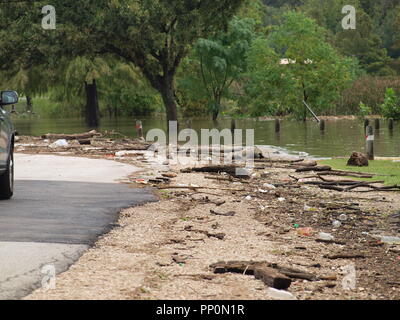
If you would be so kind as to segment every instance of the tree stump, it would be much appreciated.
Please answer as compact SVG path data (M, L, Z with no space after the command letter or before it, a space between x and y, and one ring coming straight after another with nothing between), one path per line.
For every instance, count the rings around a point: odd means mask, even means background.
M354 152L348 161L347 165L350 166L364 167L369 166L369 162L367 156L363 154L358 152Z

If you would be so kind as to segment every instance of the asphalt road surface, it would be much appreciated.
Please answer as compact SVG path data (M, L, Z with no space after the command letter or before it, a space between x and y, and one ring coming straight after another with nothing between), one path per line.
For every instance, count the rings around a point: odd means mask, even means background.
M45 282L47 276L65 271L100 235L112 228L121 209L156 200L149 190L132 188L118 181L137 170L135 167L113 161L57 156L15 154L16 170L15 196L12 200L0 201L0 299L20 299Z

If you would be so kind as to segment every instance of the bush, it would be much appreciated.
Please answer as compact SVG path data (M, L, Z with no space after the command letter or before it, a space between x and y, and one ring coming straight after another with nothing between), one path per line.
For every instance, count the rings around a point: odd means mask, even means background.
M364 118L369 115L371 115L372 111L372 109L368 106L366 105L362 102L360 102L360 108L359 115Z
M330 111L334 114L341 115L358 114L361 100L366 106L371 107L371 114L378 114L382 111L380 107L384 101L386 89L389 88L393 88L396 90L400 90L400 77L382 77L364 76L355 81L352 87L342 92L341 97Z
M381 106L381 112L384 117L388 119L392 118L390 119L400 120L400 94L396 92L393 88L388 88L386 91L385 99L383 104Z

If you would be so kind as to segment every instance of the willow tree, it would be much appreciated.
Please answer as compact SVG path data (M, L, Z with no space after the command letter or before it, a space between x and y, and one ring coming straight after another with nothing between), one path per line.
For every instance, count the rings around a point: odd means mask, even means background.
M112 53L137 66L152 86L161 94L166 110L168 121L177 120L177 106L174 81L177 70L183 59L187 54L190 47L198 38L207 37L217 30L225 29L227 24L244 0L222 0L218 1L208 0L75 0L73 7L66 0L54 0L52 3L57 11L57 33L65 40L65 44L69 51L84 53L105 54Z

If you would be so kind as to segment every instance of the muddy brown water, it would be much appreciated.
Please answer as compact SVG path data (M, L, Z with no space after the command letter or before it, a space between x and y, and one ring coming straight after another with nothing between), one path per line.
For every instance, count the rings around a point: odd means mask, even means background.
M316 157L324 157L347 156L354 151L365 151L365 138L363 122L359 120L327 120L325 132L321 132L318 125L315 121L302 122L287 120L282 120L280 133L275 133L275 121L245 120L237 120L237 129L255 129L255 145L270 145L282 148L290 153L304 152ZM89 129L84 123L82 119L15 119L14 122L19 135L40 135L48 133L72 133L83 132ZM394 130L388 130L388 122L381 120L381 129L375 132L375 152L377 156L388 157L400 157L400 122L395 122ZM135 137L135 118L120 118L118 119L102 119L99 130L103 132L107 130L114 130L131 137ZM193 119L191 127L199 133L201 129L209 129L216 128L222 130L231 126L231 119L221 119L216 123L207 119ZM155 127L166 131L166 120L159 118L142 119L144 134ZM186 120L181 120L181 129L186 128Z

